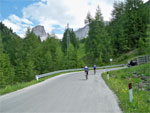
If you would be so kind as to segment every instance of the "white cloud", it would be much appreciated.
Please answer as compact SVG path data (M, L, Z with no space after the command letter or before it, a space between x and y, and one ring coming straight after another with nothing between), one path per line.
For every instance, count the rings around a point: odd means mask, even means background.
M21 34L17 34L21 37L24 38L25 37L25 33Z
M63 34L54 34L56 35L58 39L62 39L63 38Z
M25 18L21 18L13 14L8 17L8 18L11 22L16 23L21 23L30 24L34 24L32 22Z
M104 20L106 21L110 20L111 16L111 12L113 8L113 4L115 0L40 0L42 1L31 4L26 7L24 7L22 11L23 15L23 17L21 18L15 15L10 15L7 20L6 18L4 21L5 23L8 27L12 27L13 30L19 34L23 34L26 32L24 31L27 27L32 26L35 21L39 24L44 26L47 33L52 33L54 29L60 30L59 29L54 27L54 25L59 25L61 29L62 28L65 28L68 22L69 24L69 26L74 29L80 28L84 26L84 20L86 17L88 11L90 11L92 16L94 17L95 16L95 12L98 5L100 6ZM58 38L62 37L62 34L59 34L57 33ZM126 1L124 0L117 0L120 1ZM29 20L29 19L33 21L33 23L30 21ZM143 0L145 2L149 0Z
M27 24L34 24L32 22L27 19L23 18L22 21L23 22Z
M142 0L144 3L148 1L149 0Z
M20 37L24 38L25 34L26 31L28 27L32 27L32 25L33 23L27 19L25 18L21 18L13 14L14 15L11 15L6 19L3 20L3 22L8 28L12 28L14 33L15 31Z
M103 1L105 0L93 0L95 1L87 0L41 0L41 2L35 3L28 6L23 9L23 17L26 18L30 18L39 22L39 24L44 25L45 28L47 32L51 33L51 32L53 29L52 25L56 24L62 26L60 27L65 27L68 22L70 26L70 27L74 29L76 29L84 26L84 20L86 17L88 11L90 11L93 16L95 15L96 7L99 5L102 11L104 18L104 20L109 20L110 18L111 11L113 6L112 5L110 2L111 1L112 3L112 0L108 1L110 0ZM90 2L90 6L89 4ZM108 3L109 2L109 5Z
M46 30L46 32L51 33L54 28L51 26L55 25L59 25L64 28L65 28L66 24L69 23L69 26L74 29L80 28L84 26L84 20L86 17L88 11L90 11L92 16L95 16L96 7L99 5L101 9L102 13L103 16L105 21L109 21L111 18L111 13L113 8L113 4L115 0L76 0L41 0L41 2L35 3L28 6L23 9L23 14L24 18L31 18L34 20L38 21L39 23L40 24L44 26ZM119 1L123 1L125 0L121 0Z
M63 23L67 20L70 19L68 20L72 20L72 19L71 15L69 15L65 12L67 12L67 9L61 0L59 2L55 0L49 0L46 4L42 2L35 3L30 5L27 7L23 9L23 14L25 18L30 18L31 16L31 18L36 20L40 22L40 23L46 20L53 21L54 23L55 25L55 23L60 24L58 23Z
M57 24L57 22L52 20L48 20L46 19L42 21L41 20L40 25L43 25L47 33L51 33L54 28L53 27L52 28L53 24Z
M18 30L21 29L21 27L15 24L14 23L7 19L6 18L3 22L8 28L12 28L14 32L20 31Z

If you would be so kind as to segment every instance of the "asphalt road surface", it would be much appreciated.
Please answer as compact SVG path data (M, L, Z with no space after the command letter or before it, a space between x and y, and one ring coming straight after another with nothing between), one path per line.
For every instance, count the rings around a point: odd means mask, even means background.
M76 72L64 74L52 78L38 84L31 86L3 96L0 96L0 113L82 113L80 112L89 113L122 113L121 109L119 108L118 101L116 96L108 87L105 83L101 76L101 73L108 70L115 70L113 69L104 69L106 70L100 69L102 70L97 70L97 72L95 76L92 69L89 73L89 78L87 81L85 78L85 73L83 72ZM119 68L114 68L117 69L121 69Z

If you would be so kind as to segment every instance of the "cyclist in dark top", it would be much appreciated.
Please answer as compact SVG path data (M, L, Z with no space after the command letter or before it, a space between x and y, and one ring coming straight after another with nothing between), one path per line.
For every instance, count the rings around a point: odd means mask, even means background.
M85 65L84 70L86 74L86 81L88 78L88 66L86 66Z
M95 75L96 73L96 65L93 66L94 72Z

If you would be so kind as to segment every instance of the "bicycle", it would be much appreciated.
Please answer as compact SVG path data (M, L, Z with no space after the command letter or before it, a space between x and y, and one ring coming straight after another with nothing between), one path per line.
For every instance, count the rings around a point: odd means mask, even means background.
M85 71L86 75L85 74L86 77L86 81L88 78L88 71Z
M96 73L96 69L94 69L94 76Z
M94 76L96 73L96 65L93 66L94 72Z

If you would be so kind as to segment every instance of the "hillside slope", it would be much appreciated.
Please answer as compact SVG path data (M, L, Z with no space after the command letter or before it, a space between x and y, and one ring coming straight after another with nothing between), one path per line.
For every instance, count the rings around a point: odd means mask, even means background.
M110 78L108 81L106 74L107 73L103 74L103 77L108 86L116 93L119 99L120 103L120 105L124 113L149 113L150 109L150 69L150 63L146 63L148 64L145 64L133 67L130 68L117 71L109 72L110 76ZM133 93L133 103L130 103L129 100L129 92L128 85L131 81L132 85Z

